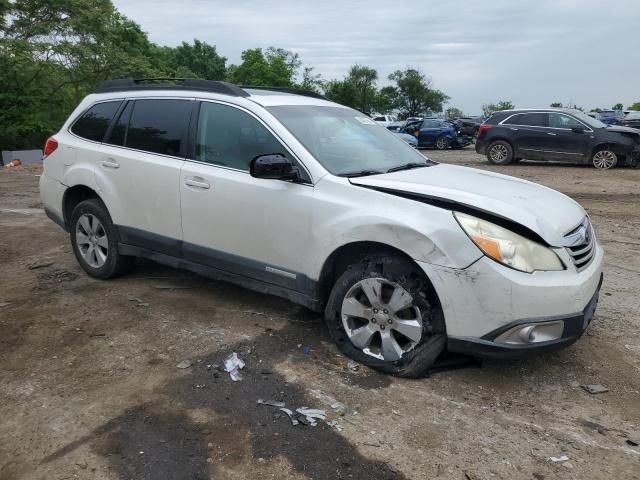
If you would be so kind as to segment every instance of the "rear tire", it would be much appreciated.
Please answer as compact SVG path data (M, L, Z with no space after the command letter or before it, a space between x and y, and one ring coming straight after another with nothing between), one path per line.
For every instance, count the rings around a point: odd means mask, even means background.
M490 144L487 150L487 158L490 163L498 165L504 165L508 164L512 162L514 157L513 149L509 143L505 141L499 140L500 141L495 141Z
M426 276L410 261L398 256L372 255L349 267L334 284L325 310L325 319L330 335L342 353L354 360L377 370L401 377L414 378L424 376L446 346L446 331L443 314L436 293ZM369 300L371 294L375 301Z
M72 212L70 224L70 237L73 250L79 264L90 276L100 279L114 278L127 272L132 268L135 258L119 254L117 246L118 241L117 233L107 209L99 199L89 199L79 203Z

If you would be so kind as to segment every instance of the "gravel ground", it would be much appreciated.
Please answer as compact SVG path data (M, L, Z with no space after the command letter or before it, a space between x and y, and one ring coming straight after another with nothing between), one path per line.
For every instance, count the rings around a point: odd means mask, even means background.
M75 261L66 234L43 215L37 189L37 168L4 169L0 175L0 479L255 479L259 478L316 479L568 479L640 479L640 266L640 170L620 169L602 172L588 167L530 164L494 167L470 150L424 153L436 160L492 170L538 182L570 195L588 209L606 253L605 278L599 308L587 335L568 349L520 361L496 362L438 373L422 380L404 380L381 375L362 367L353 372L329 340L319 317L289 302L144 261L127 277L103 283L85 276ZM290 408L305 406L326 409L337 429L320 420L317 427L292 424L278 408L255 404L259 398L282 400ZM243 380L235 383L218 367L233 350L246 361ZM603 384L609 391L594 396L581 389L581 384ZM182 360L191 360L191 368L175 368ZM548 458L563 455L569 460L555 463Z

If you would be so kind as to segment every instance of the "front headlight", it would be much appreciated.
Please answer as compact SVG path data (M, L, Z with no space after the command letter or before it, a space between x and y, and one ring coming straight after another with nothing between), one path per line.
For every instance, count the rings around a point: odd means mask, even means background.
M482 219L464 213L454 212L455 217L462 228L483 253L494 260L512 268L525 272L531 273L537 270L554 271L565 270L564 266L554 251L547 247L517 234L507 229Z

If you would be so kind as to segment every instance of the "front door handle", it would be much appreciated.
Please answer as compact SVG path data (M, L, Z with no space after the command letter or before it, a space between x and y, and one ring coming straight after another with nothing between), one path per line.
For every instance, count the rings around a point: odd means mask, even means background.
M514 131L518 131L520 129L513 127L511 127L510 130Z
M102 159L101 165L105 168L112 169L116 169L120 167L120 165L115 159L111 158L107 158L103 160Z
M199 177L187 177L185 180L185 185L187 186L205 190L210 188L210 184L206 182L203 178Z
M547 131L547 135L556 136L558 135L556 133L548 132Z

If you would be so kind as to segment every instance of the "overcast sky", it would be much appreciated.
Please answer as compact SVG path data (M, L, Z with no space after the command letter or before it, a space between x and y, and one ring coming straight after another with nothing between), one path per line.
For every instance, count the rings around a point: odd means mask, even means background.
M429 75L436 86L452 98L447 106L456 106L468 114L480 113L482 104L504 99L513 101L517 107L543 107L554 101L571 102L586 108L609 107L620 101L626 107L640 98L640 0L489 0L427 1L269 0L112 0L120 11L141 25L154 43L172 46L196 38L217 46L218 51L232 63L239 63L241 51L249 48L275 46L298 52L304 63L314 66L324 79L342 78L352 64L359 63L378 69L380 86L389 83L386 76L394 70L412 66Z

